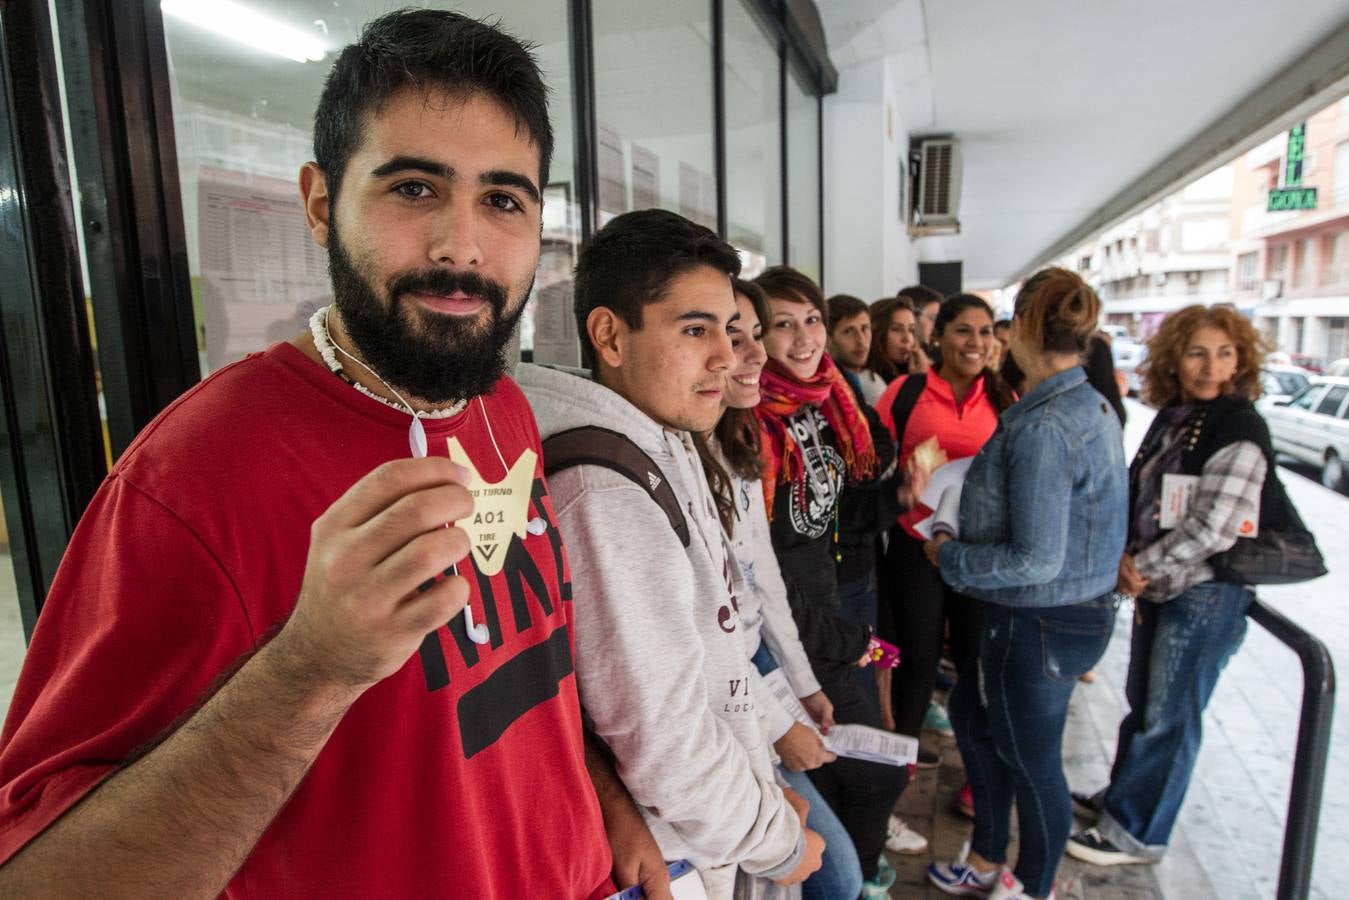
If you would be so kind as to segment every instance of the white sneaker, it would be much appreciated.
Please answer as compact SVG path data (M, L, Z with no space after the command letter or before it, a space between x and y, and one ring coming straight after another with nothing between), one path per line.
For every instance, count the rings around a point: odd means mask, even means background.
M897 816L892 814L889 819L885 844L887 850L903 855L920 855L927 852L929 843L925 837L910 829L904 820Z
M1035 900L1025 890L1024 886L1009 869L1003 868L1000 873L989 896L989 900ZM1044 900L1056 900L1056 893L1052 888L1050 893Z

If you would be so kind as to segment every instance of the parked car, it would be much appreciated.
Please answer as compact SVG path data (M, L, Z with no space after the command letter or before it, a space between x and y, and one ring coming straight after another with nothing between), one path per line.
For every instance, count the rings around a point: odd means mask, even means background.
M1325 366L1325 359L1304 354L1294 353L1290 354L1289 363L1296 366L1303 368L1315 374L1322 374Z
M1349 358L1343 358L1335 361L1326 367L1324 374L1328 376L1341 377L1349 377Z
M1128 395L1135 396L1141 391L1141 380L1138 373L1138 366L1147 359L1147 344L1128 342L1116 342L1112 347L1116 371L1125 375L1127 379L1128 389Z
M1321 483L1327 487L1349 494L1349 377L1317 377L1289 400L1261 401L1259 407L1268 422L1274 450L1319 468Z
M1310 383L1310 373L1300 367L1288 365L1267 364L1262 375L1263 396L1271 402L1290 399Z

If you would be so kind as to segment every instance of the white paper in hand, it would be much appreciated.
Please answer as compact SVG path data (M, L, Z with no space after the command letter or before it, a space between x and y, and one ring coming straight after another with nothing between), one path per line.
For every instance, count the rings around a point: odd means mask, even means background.
M795 695L782 669L778 668L763 676L763 682L780 706L797 721L815 730L817 726L809 713Z
M918 741L911 737L896 734L868 726L853 724L836 724L822 737L825 747L835 755L898 766L909 765L917 760ZM762 678L774 697L797 721L819 733L815 723L793 692L781 669L777 669Z
M962 486L974 457L965 457L950 462L934 471L920 501L923 505L935 510L938 506L946 489L960 484Z
M906 766L916 762L919 742L914 738L859 724L834 725L824 740L826 748L840 756L896 766Z
M944 532L957 539L959 538L959 521L960 501L964 482L949 486L944 491L933 515L927 521L931 523L931 529L932 533Z

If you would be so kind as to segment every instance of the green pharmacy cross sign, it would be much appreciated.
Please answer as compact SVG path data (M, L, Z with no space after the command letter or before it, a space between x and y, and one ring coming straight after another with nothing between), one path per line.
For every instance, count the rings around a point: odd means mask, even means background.
M1304 122L1294 127L1289 133L1284 173L1284 187L1269 190L1267 211L1291 211L1316 209L1317 204L1317 189L1301 187L1305 152L1305 136L1306 126Z

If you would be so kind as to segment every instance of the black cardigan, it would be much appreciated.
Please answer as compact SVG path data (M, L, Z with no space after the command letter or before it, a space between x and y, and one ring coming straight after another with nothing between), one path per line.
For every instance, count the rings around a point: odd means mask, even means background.
M1199 476L1209 459L1222 448L1241 441L1250 441L1260 448L1267 462L1260 503L1260 527L1281 530L1287 526L1287 514L1282 492L1277 485L1275 455L1266 422L1250 401L1242 397L1222 396L1211 401L1198 403L1187 433L1183 438L1185 445L1181 455L1182 474ZM1161 436L1154 432L1167 427L1160 413L1153 421L1141 447L1146 448ZM1137 491L1137 476L1144 460L1142 449L1130 467L1130 495Z

